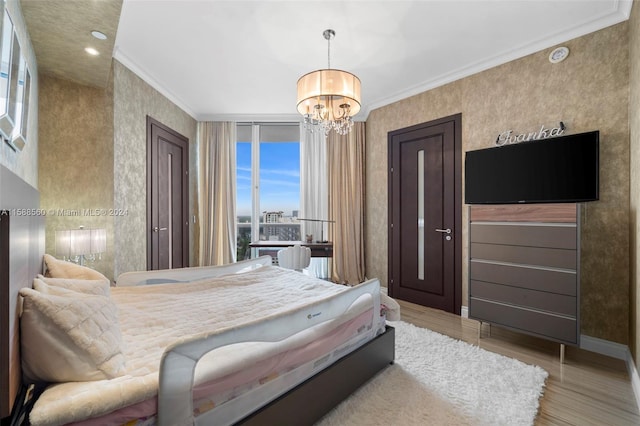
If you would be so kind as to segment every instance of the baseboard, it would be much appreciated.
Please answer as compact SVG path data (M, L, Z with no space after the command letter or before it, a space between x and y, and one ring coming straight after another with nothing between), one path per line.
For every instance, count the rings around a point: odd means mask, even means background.
M626 361L629 350L627 346L622 344L617 343L606 340L585 335L580 335L580 348L618 359Z
M465 318L469 318L468 309L468 307L466 306L461 306L461 317Z
M628 346L621 344L585 335L581 335L581 339L580 348L625 361L629 375L637 406L640 410L640 377L630 350Z
M640 377L631 353L631 352L627 346L627 360L626 358L627 367L630 377L632 386L636 400L636 404L640 410Z

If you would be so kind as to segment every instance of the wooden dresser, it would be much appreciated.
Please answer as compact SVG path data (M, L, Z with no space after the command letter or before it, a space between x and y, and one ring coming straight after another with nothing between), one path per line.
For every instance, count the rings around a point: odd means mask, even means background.
M561 204L493 205L470 205L469 221L469 317L480 321L498 325L566 344L578 345L580 337L579 297L580 293L580 207L577 203ZM562 357L564 353L564 346L560 346Z

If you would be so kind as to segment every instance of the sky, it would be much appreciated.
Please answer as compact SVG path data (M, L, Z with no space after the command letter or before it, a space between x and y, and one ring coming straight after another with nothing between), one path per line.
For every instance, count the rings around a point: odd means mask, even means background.
M264 211L283 211L285 216L290 216L293 210L299 210L300 186L300 162L299 143L283 142L262 142L260 146L260 214ZM247 216L251 214L251 142L237 142L237 216Z

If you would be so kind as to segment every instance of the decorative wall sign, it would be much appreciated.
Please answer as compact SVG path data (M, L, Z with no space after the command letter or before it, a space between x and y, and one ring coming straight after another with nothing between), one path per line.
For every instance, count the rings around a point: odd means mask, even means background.
M28 112L29 105L31 77L12 20L5 7L3 1L3 6L0 11L0 21L1 25L0 33L0 137L12 148L17 151L24 148L27 138Z
M564 133L566 127L561 120L558 127L550 128L546 128L543 124L538 131L516 134L511 130L505 131L498 135L495 144L499 146L516 143L550 138L560 136Z
M13 145L13 131L15 128L18 114L18 105L19 69L21 54L20 44L19 44L16 33L14 28L13 36L10 71L9 84L9 90L8 109L6 117L7 122L11 123L11 128L5 140L15 149L22 149L24 145ZM0 129L3 127L2 124L4 117L0 118Z
M30 91L30 74L23 54L20 59L18 74L17 100L16 107L15 123L10 144L15 148L21 150L25 146L27 137L27 131L28 115Z
M13 38L13 24L10 17L3 7L2 12L3 13L2 26L0 48L1 48L0 55L0 136L7 141L11 135L13 124L9 116L10 92L11 65Z

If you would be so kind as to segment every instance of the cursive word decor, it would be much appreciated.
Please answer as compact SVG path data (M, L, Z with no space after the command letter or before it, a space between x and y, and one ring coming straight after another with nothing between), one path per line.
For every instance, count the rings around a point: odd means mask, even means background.
M559 127L549 128L545 128L543 124L538 131L526 133L514 134L513 130L505 131L498 135L495 144L499 146L516 143L549 138L563 135L566 127L561 121Z

